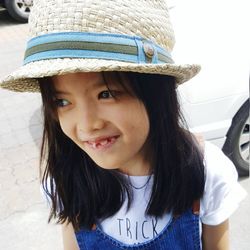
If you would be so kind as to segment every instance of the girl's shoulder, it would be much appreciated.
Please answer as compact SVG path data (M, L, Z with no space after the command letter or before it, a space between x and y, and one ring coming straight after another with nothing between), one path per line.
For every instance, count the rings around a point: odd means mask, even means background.
M207 182L208 182L215 179L216 178L221 178L220 176L228 178L234 178L232 179L238 178L238 175L235 167L231 160L225 155L219 147L212 143L208 141L205 141L204 137L200 134L194 134L195 138L198 143L200 148L204 155L204 161L206 178Z
M216 178L216 177L220 178L220 177L237 179L238 175L235 167L233 163L223 152L219 147L208 141L204 141L204 163L208 180L211 178Z
M204 162L206 179L205 186L204 194L201 200L201 220L204 224L213 225L217 225L221 223L225 220L229 218L232 213L236 210L240 202L246 197L246 192L241 186L238 182L238 174L234 165L230 159L224 154L220 148L210 142L206 141L204 143Z

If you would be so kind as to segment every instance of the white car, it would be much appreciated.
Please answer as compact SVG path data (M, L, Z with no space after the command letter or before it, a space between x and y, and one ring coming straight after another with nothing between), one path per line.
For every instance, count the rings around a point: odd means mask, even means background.
M176 45L173 53L173 57L177 63L188 63L193 62L201 64L202 68L201 72L191 80L178 88L180 97L181 105L186 121L193 132L200 133L208 140L222 148L223 152L233 161L241 176L249 175L249 128L250 124L249 117L249 71L250 67L249 60L250 56L249 47L249 35L246 19L248 16L248 8L243 5L236 5L236 1L227 1L223 0L219 1L206 1L190 0L188 1L174 1L170 13L176 36Z

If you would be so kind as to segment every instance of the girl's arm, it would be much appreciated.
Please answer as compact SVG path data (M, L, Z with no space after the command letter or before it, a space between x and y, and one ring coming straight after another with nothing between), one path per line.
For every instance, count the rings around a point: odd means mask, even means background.
M79 249L75 235L73 227L71 223L68 224L68 226L66 222L62 225L62 234L64 250L79 250Z
M216 226L213 226L202 224L202 241L203 249L206 250L229 250L229 224L228 220L227 220L222 223Z

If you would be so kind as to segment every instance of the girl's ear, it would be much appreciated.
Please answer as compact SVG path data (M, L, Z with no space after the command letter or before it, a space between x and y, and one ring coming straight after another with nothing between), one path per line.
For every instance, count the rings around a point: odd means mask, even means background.
M198 133L194 133L194 135L203 153L204 153L205 143L204 136L202 134Z

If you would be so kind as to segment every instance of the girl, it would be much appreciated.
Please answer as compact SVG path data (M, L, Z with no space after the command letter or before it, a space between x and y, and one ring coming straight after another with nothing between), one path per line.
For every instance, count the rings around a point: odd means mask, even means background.
M43 0L34 2L29 22L31 35L25 54L24 66L2 81L1 87L16 91L41 91L44 115L44 130L41 153L41 162L45 163L42 179L42 184L51 205L50 221L54 216L63 226L64 249L101 249L179 249L228 249L228 219L246 194L237 182L237 173L232 163L218 148L207 142L201 143L190 133L181 115L176 90L177 86L198 74L199 65L175 65L170 53L174 44L174 37L165 1L145 0L141 1L117 0L96 1L70 0Z

